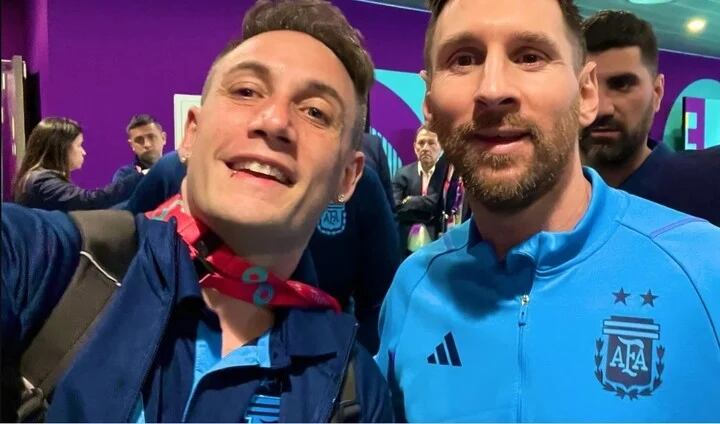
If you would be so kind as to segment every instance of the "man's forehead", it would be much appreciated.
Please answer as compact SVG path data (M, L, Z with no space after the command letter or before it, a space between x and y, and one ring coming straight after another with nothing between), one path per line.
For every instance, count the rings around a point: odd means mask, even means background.
M464 34L469 35L481 40L493 37L504 37L522 33L541 35L558 44L566 42L569 46L570 41L566 34L564 19L557 0L501 0L451 0L439 17L435 31L433 45L436 53L439 45Z
M646 69L646 67L642 60L642 56L639 47L634 46L629 47L613 48L600 52L588 54L588 60L595 62L597 65L597 72L599 79L602 79L623 74L634 74L640 76L645 73L643 69L650 75L650 71Z
M432 133L425 133L419 135L416 140L418 143L423 142L429 142L434 141L438 138Z
M263 64L269 68L279 67L286 63L297 62L305 56L322 59L323 63L307 62L292 71L297 74L334 74L339 72L352 84L349 74L340 60L331 49L319 40L303 32L286 30L277 30L258 34L244 41L218 62L218 71L222 73L232 71L235 64L247 60L251 60Z
M135 136L153 132L159 132L159 130L157 126L153 123L149 123L149 124L144 125L133 128L130 131L131 134L135 135Z

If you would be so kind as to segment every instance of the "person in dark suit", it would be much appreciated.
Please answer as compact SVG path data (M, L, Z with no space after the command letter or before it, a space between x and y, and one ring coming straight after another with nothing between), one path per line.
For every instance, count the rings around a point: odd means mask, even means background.
M395 212L395 207L393 199L392 183L387 156L382 146L381 140L378 136L367 133L364 133L362 143L362 150L365 156L365 164L377 173L390 206L391 210Z
M430 131L424 126L418 130L415 138L414 149L418 160L398 170L393 181L393 194L396 211L396 216L399 226L400 241L407 253L416 250L414 246L408 245L408 238L410 234L426 230L430 240L434 240L437 236L439 231L441 210L440 203L442 192L445 172L438 172L436 166L441 150L436 134Z

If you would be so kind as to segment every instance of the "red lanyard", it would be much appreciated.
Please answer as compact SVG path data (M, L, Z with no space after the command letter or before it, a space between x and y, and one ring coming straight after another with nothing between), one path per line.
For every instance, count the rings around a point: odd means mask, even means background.
M309 308L328 308L340 312L340 306L335 298L315 287L294 280L283 280L261 267L253 265L246 260L235 255L223 242L217 247L208 245L207 241L215 237L209 228L184 211L184 202L178 194L160 205L157 209L146 213L146 217L156 220L169 221L172 217L177 219L177 231L189 248L192 259L201 262L208 271L204 276L200 276L200 286L213 288L226 295L258 306Z

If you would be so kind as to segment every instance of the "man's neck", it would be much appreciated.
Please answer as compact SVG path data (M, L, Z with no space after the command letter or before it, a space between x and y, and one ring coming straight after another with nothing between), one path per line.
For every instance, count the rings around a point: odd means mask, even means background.
M236 224L229 223L216 229L215 234L222 234L222 241L237 255L256 266L262 267L281 279L288 279L297 267L307 242L303 243L293 240L269 237L266 231L245 229ZM222 350L223 356L261 335L271 327L274 319L273 311L225 295L213 289L203 289L203 296L208 307L216 313L220 323L222 334ZM187 199L186 181L182 181L181 190L183 198Z
M208 308L217 314L220 325L222 337L222 353L223 357L240 347L259 337L272 327L274 320L274 315L271 309L261 307L227 296L212 288L202 288L202 295Z
M425 162L420 162L421 168L424 173L427 174L432 170L435 165L435 163L429 164L423 163Z
M608 185L616 188L623 184L629 177L639 169L651 153L652 149L648 145L647 140L628 160L621 164L600 165L594 166L594 167Z
M556 183L555 187L528 207L511 215L491 212L473 198L469 200L473 213L473 218L476 226L483 238L493 246L499 260L503 260L510 249L539 232L544 231L559 232L573 229L586 212L590 201L591 191L591 185L584 176L578 160L572 167L566 170Z

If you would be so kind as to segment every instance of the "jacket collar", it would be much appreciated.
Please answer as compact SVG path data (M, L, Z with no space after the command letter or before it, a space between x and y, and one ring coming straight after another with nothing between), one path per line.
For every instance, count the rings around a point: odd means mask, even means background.
M610 188L594 170L586 167L583 171L585 177L592 185L591 198L587 211L574 228L566 232L552 232L544 231L537 233L509 250L504 261L498 261L490 244L483 240L472 219L466 222L462 231L465 235L469 253L478 259L482 266L488 268L499 265L505 267L510 272L517 270L523 263L532 262L538 271L545 272L561 271L582 261L596 251L610 236L617 226L616 217L622 213L626 205L624 198L617 190Z

